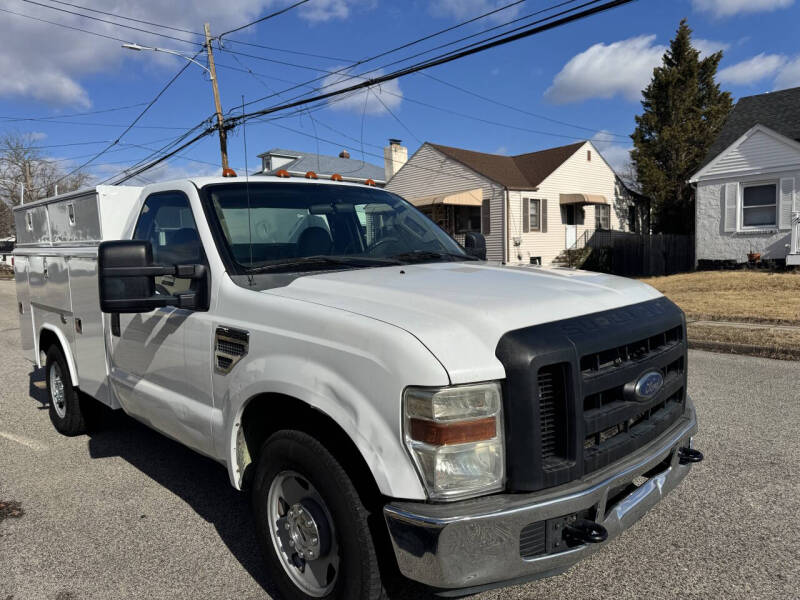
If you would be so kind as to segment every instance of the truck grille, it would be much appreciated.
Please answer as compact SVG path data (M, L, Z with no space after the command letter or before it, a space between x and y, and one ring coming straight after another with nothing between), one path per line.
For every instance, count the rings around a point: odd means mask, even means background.
M636 341L582 356L580 362L583 395L582 400L584 428L583 453L584 473L591 472L619 459L653 439L677 419L683 411L685 364L682 325ZM644 401L635 398L626 388L634 386L638 377L649 371L659 371L665 380L660 391L651 399Z
M516 330L501 337L496 353L506 371L504 394L507 438L507 465L509 490L533 491L563 484L610 465L649 443L675 424L685 412L686 382L686 344L683 314L673 303L663 297L638 304ZM649 398L636 395L636 383L653 372L662 375L663 383Z
M539 412L541 439L541 453L543 460L543 467L547 470L556 469L569 459L568 455L567 424L566 364L561 363L545 367L539 370L538 377L539 399Z

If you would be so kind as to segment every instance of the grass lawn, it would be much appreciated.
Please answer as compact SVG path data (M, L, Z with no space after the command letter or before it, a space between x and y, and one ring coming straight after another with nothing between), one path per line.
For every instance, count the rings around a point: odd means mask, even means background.
M663 293L683 309L689 320L719 320L800 325L800 273L761 273L749 271L705 271L693 273L651 278L643 280Z
M747 328L693 323L691 321L727 321L779 325L800 325L800 273L761 273L749 271L713 271L652 278L643 280L656 288L679 305L687 315L689 340L697 347L783 359L800 359L800 330L760 327Z

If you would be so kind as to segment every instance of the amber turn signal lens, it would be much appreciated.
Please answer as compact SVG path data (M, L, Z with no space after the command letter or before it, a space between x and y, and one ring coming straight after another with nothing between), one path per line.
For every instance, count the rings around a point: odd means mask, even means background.
M410 436L413 440L437 446L475 442L490 440L496 436L496 417L491 417L469 421L450 423L441 423L420 419L410 419Z

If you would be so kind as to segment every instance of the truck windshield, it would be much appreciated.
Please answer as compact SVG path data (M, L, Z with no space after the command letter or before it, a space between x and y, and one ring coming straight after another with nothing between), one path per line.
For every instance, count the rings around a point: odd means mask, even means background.
M313 268L352 268L427 261L472 260L454 240L410 204L398 196L378 189L339 185L278 183L239 183L208 186L202 190L208 216L217 232L218 244L239 272L257 272L307 270L313 263Z

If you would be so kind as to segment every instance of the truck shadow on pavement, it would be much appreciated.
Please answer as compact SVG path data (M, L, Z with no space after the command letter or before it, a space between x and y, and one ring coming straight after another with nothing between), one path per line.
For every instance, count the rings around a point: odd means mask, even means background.
M221 540L236 559L262 589L277 600L281 597L269 580L263 565L247 494L235 490L231 485L225 468L211 459L200 455L138 422L120 411L113 411L102 406L94 430L88 434L88 451L92 458L120 457L157 483L179 497L201 517L214 526ZM42 405L38 408L48 409L49 402L44 380L44 369L34 369L30 375L30 396ZM433 598L412 583L392 582L390 596L394 600Z

